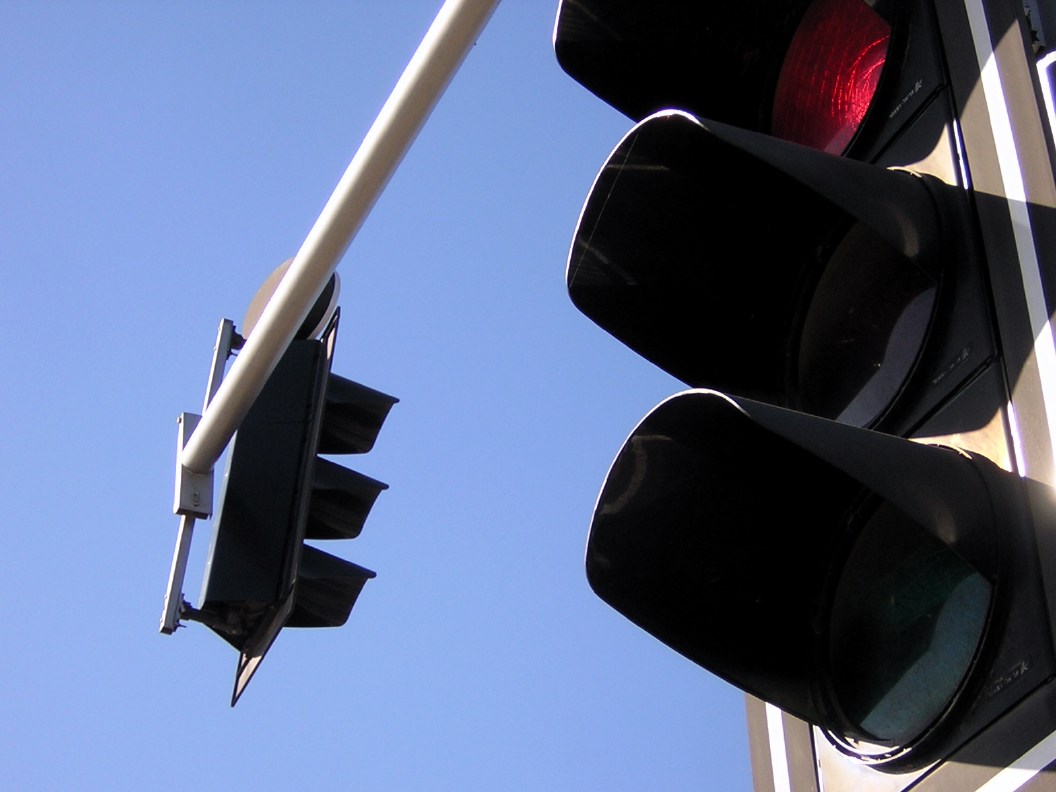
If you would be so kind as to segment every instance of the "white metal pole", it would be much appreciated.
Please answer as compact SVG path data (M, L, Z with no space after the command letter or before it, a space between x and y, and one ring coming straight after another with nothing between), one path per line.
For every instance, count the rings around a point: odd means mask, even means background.
M182 453L181 465L192 472L207 473L212 469L267 380L381 192L493 12L500 0L446 0L287 271Z

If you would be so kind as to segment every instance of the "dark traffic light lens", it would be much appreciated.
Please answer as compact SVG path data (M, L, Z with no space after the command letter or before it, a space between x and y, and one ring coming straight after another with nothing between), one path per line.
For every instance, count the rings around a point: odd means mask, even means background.
M991 598L991 584L961 556L889 504L883 503L869 519L840 573L829 620L829 645L833 692L849 728L844 736L853 748L873 753L868 746L906 746L932 726L948 707L960 689L983 636Z
M775 136L835 154L842 153L858 129L874 97L887 55L891 26L862 0L816 0L808 10L796 31L781 69L775 93L771 131Z
M844 236L824 270L810 300L799 341L798 364L795 380L802 408L810 412L857 426L869 426L887 409L901 389L923 347L936 298L936 282L862 224L857 224Z

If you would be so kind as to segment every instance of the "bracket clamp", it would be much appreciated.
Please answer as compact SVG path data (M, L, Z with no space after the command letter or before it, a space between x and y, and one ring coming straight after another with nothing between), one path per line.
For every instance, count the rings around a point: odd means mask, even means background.
M183 466L180 458L183 448L201 419L200 415L185 412L180 414L178 422L178 447L176 470L175 490L173 510L175 514L200 519L209 518L212 512L213 488L213 472L199 473L189 470Z

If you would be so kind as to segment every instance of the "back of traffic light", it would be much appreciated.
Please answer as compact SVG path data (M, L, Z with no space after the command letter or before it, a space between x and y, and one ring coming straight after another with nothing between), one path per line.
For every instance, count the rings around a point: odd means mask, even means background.
M283 627L338 627L345 623L372 571L318 549L308 541L357 538L378 495L388 486L320 456L370 452L395 398L331 373L339 317L336 274L318 299L236 431L228 449L227 464L198 608L182 603L168 632L172 632L181 618L205 623L240 652L231 703L235 704ZM246 315L247 335L289 262L267 281ZM241 344L226 319L220 337L230 339L223 350L219 338L213 380L222 376L223 359ZM208 506L195 516L210 516ZM183 580L181 568L175 590Z
M970 752L1000 730L992 724L1040 689L1056 668L1038 545L1051 514L1049 489L1028 480L1015 423L1016 389L1025 355L1001 334L1017 320L992 293L994 273L1008 268L979 212L966 150L961 126L964 102L945 56L956 24L926 2L831 1L724 4L575 1L561 3L555 35L557 56L572 77L639 122L616 148L596 178L575 231L567 272L570 295L580 309L615 337L696 389L663 402L637 427L618 454L598 499L587 548L587 576L596 592L627 617L705 668L815 726L806 746L819 776L803 782L835 788L848 776L859 789L904 788L961 748L976 763L1015 753L1022 739L1005 730L1001 749ZM852 768L883 773L871 780Z
M197 618L204 621L240 652L232 703L236 702L280 630L285 627L337 627L345 623L364 585L376 573L306 544L305 540L357 538L377 495L388 486L316 455L369 452L395 398L329 373L338 324L336 314L320 339L296 338L288 349L236 433L230 445L222 499L217 514Z

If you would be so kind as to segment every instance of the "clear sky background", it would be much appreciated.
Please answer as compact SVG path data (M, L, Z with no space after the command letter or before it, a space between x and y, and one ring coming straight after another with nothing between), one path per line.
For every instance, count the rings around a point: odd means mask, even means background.
M751 781L742 695L632 626L592 594L583 575L583 547L594 501L610 462L629 431L654 404L684 387L603 333L571 305L563 285L566 254L580 207L600 164L631 123L560 72L551 49L556 0L504 0L341 263L343 315L334 371L399 397L374 451L349 465L389 483L359 539L325 548L377 571L343 629L283 632L236 709L228 708L236 652L201 624L162 637L157 629L178 520L171 514L177 414L200 409L217 323L225 316L239 324L250 299L273 268L296 252L441 4L439 0L363 0L344 2L33 2L0 3L0 201L3 446L0 476L6 518L0 564L0 789L749 790ZM199 522L185 592L196 602L212 524Z

